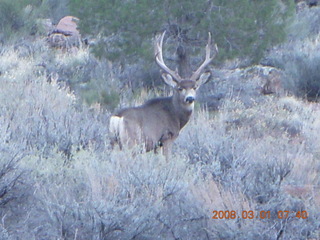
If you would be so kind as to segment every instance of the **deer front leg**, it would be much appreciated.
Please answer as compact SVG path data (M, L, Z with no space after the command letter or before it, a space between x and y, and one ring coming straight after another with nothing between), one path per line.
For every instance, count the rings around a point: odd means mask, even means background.
M173 144L174 138L175 140L173 132L166 130L164 134L162 135L157 144L157 146L162 147L162 152L165 157L168 162L168 160L171 154L171 149Z
M169 161L172 151L173 140L171 139L169 140L168 140L163 143L162 152L165 157L167 162Z

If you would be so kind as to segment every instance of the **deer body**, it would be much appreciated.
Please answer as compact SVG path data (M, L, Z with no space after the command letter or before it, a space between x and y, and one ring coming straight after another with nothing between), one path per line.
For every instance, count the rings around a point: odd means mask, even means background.
M121 149L125 145L131 147L140 143L144 143L147 152L153 150L156 152L159 147L163 147L163 152L166 157L170 155L172 143L178 136L181 130L188 122L192 114L194 107L194 102L196 98L196 92L200 85L207 81L210 76L210 72L205 72L200 75L200 71L211 61L209 45L210 39L210 34L206 52L206 59L197 71L193 75L190 79L182 79L178 74L167 67L164 63L162 55L162 45L164 32L156 46L156 60L160 67L165 71L162 75L163 81L174 89L174 94L170 97L156 98L149 100L142 105L137 107L126 108L121 110L110 118L110 131L114 136L113 143L118 143Z

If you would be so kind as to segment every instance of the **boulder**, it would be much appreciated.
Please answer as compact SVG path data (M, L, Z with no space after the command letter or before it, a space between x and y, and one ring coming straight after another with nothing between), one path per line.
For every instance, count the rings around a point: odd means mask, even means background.
M77 28L79 19L75 17L71 16L67 16L63 18L62 18L54 29L54 30L49 33L47 40L50 46L52 47L65 49L69 49L73 47L79 47L81 44L81 35L78 29Z

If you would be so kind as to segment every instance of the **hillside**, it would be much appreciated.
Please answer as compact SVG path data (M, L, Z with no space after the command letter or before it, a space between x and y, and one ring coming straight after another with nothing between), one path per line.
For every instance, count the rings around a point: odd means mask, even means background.
M174 144L173 157L168 163L161 154L142 153L140 146L130 150L111 149L108 125L110 114L119 107L136 105L152 97L171 94L160 80L159 70L153 62L147 66L142 58L128 65L95 55L93 50L95 38L89 34L89 44L53 47L48 42L46 30L37 30L35 34L27 34L24 27L19 28L13 37L0 39L0 150L0 239L56 240L60 239L95 240L112 239L320 239L320 135L320 106L318 102L320 87L320 75L318 69L320 62L320 7L306 7L295 14L286 28L288 35L286 41L268 48L263 57L258 63L251 64L246 57L233 57L211 65L212 79L201 87L195 113ZM43 19L37 22L43 27ZM147 42L152 47L151 37Z

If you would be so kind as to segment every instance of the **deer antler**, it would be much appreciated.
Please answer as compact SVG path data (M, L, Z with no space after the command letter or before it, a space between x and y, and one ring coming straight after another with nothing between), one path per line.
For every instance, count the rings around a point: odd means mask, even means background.
M211 57L211 34L209 31L208 36L208 42L205 49L206 49L206 54L204 62L200 65L200 66L192 75L190 79L194 81L196 81L199 77L204 68L213 60L216 55L218 51L218 48L216 44L215 45L215 51L213 55Z
M155 58L157 63L160 67L162 69L166 72L168 73L172 76L174 80L178 82L182 81L182 79L179 75L177 71L174 71L169 68L169 66L168 68L164 62L163 58L162 49L164 36L166 32L167 31L164 31L161 36L159 36L156 42L155 47Z

